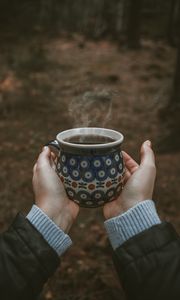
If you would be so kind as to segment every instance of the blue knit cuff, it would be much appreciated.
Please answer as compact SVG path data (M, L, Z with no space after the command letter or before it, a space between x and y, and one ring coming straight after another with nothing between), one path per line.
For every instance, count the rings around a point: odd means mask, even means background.
M160 220L158 215L153 201L151 200L146 200L142 202L141 202L128 210L128 211L116 217L110 219L104 222L105 227L109 237L111 244L114 250L115 249L119 247L119 246L132 237L145 230L153 226L154 225L161 223L161 220Z
M40 208L35 205L33 205L30 211L26 217L37 230L41 233L44 238L52 248L56 251L59 256L63 254L68 247L72 244L70 237L66 234L51 220Z

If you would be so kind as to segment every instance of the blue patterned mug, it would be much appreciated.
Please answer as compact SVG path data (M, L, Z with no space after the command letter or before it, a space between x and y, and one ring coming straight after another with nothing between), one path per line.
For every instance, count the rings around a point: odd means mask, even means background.
M108 202L116 199L122 190L124 173L124 166L122 153L120 148L124 138L122 134L114 130L101 128L87 127L89 128L76 128L64 131L59 133L54 141L49 142L47 145L58 152L56 169L59 176L64 185L68 198L74 201L80 206L89 208L101 206Z

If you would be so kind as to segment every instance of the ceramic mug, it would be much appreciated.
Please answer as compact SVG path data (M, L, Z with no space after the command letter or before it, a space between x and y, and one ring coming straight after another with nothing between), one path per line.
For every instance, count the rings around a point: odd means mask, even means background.
M57 159L56 170L65 188L68 198L72 200L82 207L86 207L90 208L104 205L106 203L116 199L122 190L124 173L124 168L123 157L121 151L121 145L124 138L121 133L110 129L100 128L89 127L85 128L76 128L63 131L56 135L56 139L46 144L50 146L51 150L56 149L57 154Z

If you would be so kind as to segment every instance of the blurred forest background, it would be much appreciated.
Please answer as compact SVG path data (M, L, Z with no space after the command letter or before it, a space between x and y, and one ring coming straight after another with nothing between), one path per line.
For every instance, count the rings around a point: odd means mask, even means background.
M103 126L118 130L126 136L123 148L138 160L140 144L146 139L150 139L156 152L158 173L154 196L159 213L162 219L172 222L180 234L180 193L179 189L180 155L180 0L160 0L49 0L0 0L0 140L0 230L5 231L19 210L28 213L34 199L31 183L33 165L43 145L49 140L53 139L59 131L77 126ZM60 267L44 288L41 299L67 300L112 300L125 299L111 260L111 249L104 229L101 209L81 209L80 215L71 232L74 245L63 257Z

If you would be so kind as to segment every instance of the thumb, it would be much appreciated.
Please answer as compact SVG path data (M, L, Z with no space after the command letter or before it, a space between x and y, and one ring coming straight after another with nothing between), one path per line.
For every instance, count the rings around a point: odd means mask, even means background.
M148 140L144 142L141 147L141 161L140 166L150 166L155 167L155 160L154 153L151 147L151 141Z

